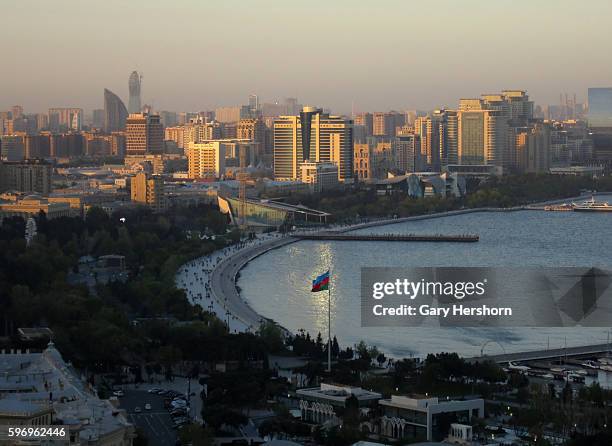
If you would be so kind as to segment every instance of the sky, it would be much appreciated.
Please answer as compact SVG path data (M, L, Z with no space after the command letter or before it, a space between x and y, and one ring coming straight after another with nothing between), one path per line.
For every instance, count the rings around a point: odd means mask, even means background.
M0 111L19 103L28 112L44 112L50 107L73 106L86 109L103 108L103 88L108 88L128 102L128 78L133 69L143 73L142 100L157 110L196 111L246 103L249 94L257 94L263 103L296 96L300 103L330 108L336 113L456 107L458 99L506 89L526 89L536 104L557 104L560 93L577 94L578 101L585 101L588 86L612 86L612 2L608 0L433 0L304 0L300 1L252 0L3 0L0 33Z

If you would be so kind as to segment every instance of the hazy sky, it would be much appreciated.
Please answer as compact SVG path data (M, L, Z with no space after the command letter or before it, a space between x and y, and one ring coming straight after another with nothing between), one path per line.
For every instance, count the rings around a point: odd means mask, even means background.
M301 1L229 0L2 0L0 34L0 111L19 103L29 112L43 111L52 106L78 106L89 110L103 107L103 87L120 94L127 106L127 83L130 72L135 69L143 73L143 101L160 110L201 110L247 102L249 93L257 93L263 102L294 95L302 103L329 107L338 112L350 112L352 100L356 110L421 109L456 105L458 99L507 88L526 89L538 104L558 103L560 92L577 93L579 101L585 99L587 86L612 86L612 0L417 0L305 0Z

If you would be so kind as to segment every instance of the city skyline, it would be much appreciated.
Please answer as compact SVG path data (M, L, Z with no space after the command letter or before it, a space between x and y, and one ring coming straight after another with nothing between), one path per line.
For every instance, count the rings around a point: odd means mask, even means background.
M598 56L611 52L605 20L612 12L612 5L602 1L590 1L587 16L582 5L569 2L485 2L476 0L459 4L444 1L434 13L411 2L386 1L382 7L337 2L325 5L315 0L303 5L280 6L275 2L206 4L184 1L171 6L156 2L108 2L101 8L66 0L49 4L25 1L4 6L8 19L4 32L9 36L22 36L7 48L6 58L12 61L0 75L5 91L0 96L0 110L21 103L28 112L40 112L52 107L81 107L87 110L103 108L102 91L106 87L128 103L128 76L134 69L143 74L142 101L157 110L192 111L244 103L249 94L257 94L263 103L297 96L304 103L329 108L335 113L399 109L431 109L454 105L462 97L478 97L481 93L509 88L528 90L538 105L557 104L561 93L577 94L579 102L586 102L587 87L605 87L612 84L612 62ZM108 28L91 26L95 23L113 22L113 36L106 35ZM306 34L309 45L294 45ZM92 56L92 63L82 64L83 57ZM188 54L201 54L186 64ZM71 51L62 50L68 40ZM326 51L326 44L337 50ZM334 20L340 15L349 20ZM31 15L33 5L38 13Z

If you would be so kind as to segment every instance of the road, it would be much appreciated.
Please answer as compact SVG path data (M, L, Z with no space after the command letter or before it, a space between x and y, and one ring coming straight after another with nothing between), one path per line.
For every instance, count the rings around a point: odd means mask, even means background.
M152 446L171 446L175 444L177 439L177 431L173 429L171 416L165 408L163 403L164 397L156 394L150 394L145 390L125 390L125 396L119 398L121 408L126 409L128 420L139 428L143 430L148 439L148 444ZM145 403L151 404L151 410L144 410ZM137 406L143 411L139 413L134 412Z
M297 241L297 239L290 237L284 237L266 242L259 245L241 250L220 262L211 274L211 288L213 295L225 308L233 317L243 324L248 327L249 331L253 331L257 330L264 319L248 305L246 301L241 298L236 287L236 275L249 261L266 252ZM233 333L239 331L238 327L234 327L230 318L230 329ZM224 315L219 315L220 319L224 320Z

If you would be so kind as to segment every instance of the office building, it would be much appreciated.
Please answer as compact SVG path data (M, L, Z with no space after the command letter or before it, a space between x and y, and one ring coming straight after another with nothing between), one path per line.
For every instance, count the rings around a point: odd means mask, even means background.
M158 175L154 175L144 172L140 172L133 177L132 177L130 182L131 200L133 202L145 205L151 208L156 212L160 212L166 209L167 203L164 187L164 181L162 177Z
M318 193L322 191L337 188L339 184L338 177L338 168L337 164L329 162L319 162L303 161L300 166L301 178L300 178L303 183L308 184L311 192Z
M104 88L104 128L105 132L110 133L114 131L121 131L125 130L126 121L128 116L127 110L124 104L119 97L109 90Z
M139 156L147 154L162 154L164 146L164 131L160 121L159 115L148 114L144 113L139 113L135 114L130 114L126 122L126 155L131 156Z
M588 103L589 107L588 116L588 124L591 129L602 128L612 128L612 87L610 88L588 88Z
M441 401L437 398L433 397L420 396L412 397L392 395L390 399L380 399L379 404L385 413L380 420L380 435L393 440L408 441L441 441L449 435L448 424L440 421L451 416L457 422L468 425L474 417L484 418L484 399L452 400Z
M274 121L274 174L276 179L285 180L295 180L300 178L300 165L303 161L328 162L335 162L338 166L339 180L343 182L351 182L353 178L353 149L352 120L343 117L330 115L315 107L304 107L299 116L282 116Z
M128 114L140 113L142 108L141 101L141 83L142 77L137 71L133 71L130 76L128 84L129 90Z
M216 178L221 178L225 173L226 144L222 141L208 141L197 143L191 142L187 148L188 166L188 177L191 179Z
M612 88L588 88L588 95L589 106L588 119L588 125L592 133L594 157L597 160L612 166Z

